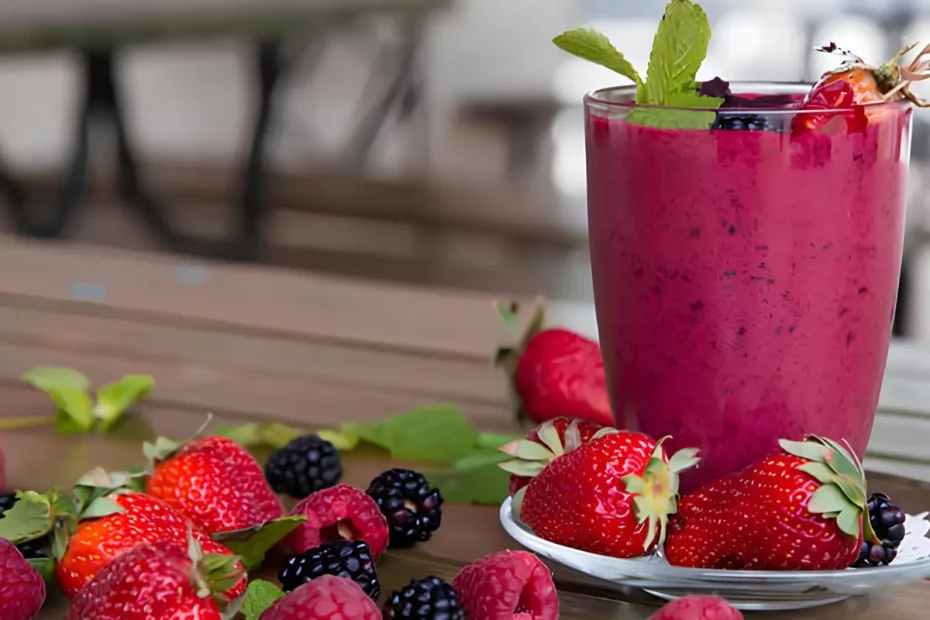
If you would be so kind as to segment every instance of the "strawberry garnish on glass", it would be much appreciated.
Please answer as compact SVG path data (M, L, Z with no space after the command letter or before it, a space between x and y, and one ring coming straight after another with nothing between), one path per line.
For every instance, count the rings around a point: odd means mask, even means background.
M918 45L913 44L903 49L889 61L877 67L871 66L858 56L832 44L817 49L822 52L839 55L846 59L839 67L824 74L808 95L793 123L792 132L796 135L812 130L828 132L841 128L844 124L849 131L864 131L870 121L876 121L881 113L881 109L867 109L867 105L906 99L921 107L930 107L930 103L915 96L909 86L914 82L930 79L930 44L922 50L907 67L900 65L901 59ZM832 110L830 114L815 114L819 110ZM835 110L848 110L839 116Z

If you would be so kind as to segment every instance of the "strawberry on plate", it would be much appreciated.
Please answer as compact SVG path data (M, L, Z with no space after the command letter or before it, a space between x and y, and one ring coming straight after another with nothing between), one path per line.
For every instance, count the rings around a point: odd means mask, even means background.
M161 437L155 444L146 443L144 451L152 463L152 473L147 482L146 492L162 500L189 519L208 534L245 530L259 526L283 516L283 507L266 481L263 470L253 456L237 443L224 437L208 436L182 445Z
M780 441L780 450L745 470L708 484L682 499L670 523L664 553L671 564L685 567L746 570L835 570L848 568L857 560L863 540L877 540L869 523L864 472L854 453L831 439L809 436L802 442Z
M162 542L140 545L109 562L73 600L65 620L177 620L221 620L229 601L223 594L230 584L242 581L243 573L236 568L237 557L205 555L199 545L192 538L188 546L174 542Z
M613 425L613 418L600 346L597 342L572 331L560 328L540 329L543 314L540 308L535 314L525 334L516 343L499 349L497 353L496 364L511 374L514 391L520 402L520 414L539 424L558 417L570 417L585 420L605 426ZM506 324L511 325L518 309L516 302L499 307Z
M515 441L502 446L500 450L514 457L514 460L501 464L502 468L511 473L509 485L510 495L514 496L519 490L527 486L533 477L543 470L545 466L559 456L571 451L590 441L592 437L604 427L592 422L565 417L555 418L540 425L530 431L524 440Z
M643 434L606 428L600 431L587 443L553 460L513 499L515 513L537 535L552 542L584 551L621 558L639 557L664 542L668 517L676 511L679 473L697 463L697 449L684 449L668 459L661 444Z

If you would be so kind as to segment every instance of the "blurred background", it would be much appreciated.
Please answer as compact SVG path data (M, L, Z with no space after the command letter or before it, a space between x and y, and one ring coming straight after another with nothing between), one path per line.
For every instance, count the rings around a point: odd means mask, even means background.
M623 79L558 51L550 42L555 33L583 25L607 33L634 64L644 68L665 0L134 0L5 0L0 6L0 198L6 217L0 220L0 395L11 411L44 413L48 403L23 390L17 378L34 364L80 367L97 384L130 371L157 375L157 411L226 415L321 423L379 417L437 400L460 405L468 417L489 429L512 425L509 383L488 361L502 341L493 299L547 297L550 321L596 336L587 243L581 98L586 91ZM702 0L715 32L701 79L812 81L835 61L810 50L831 40L879 65L912 40L930 41L930 0L820 0ZM915 129L902 295L876 429L869 450L870 466L930 480L930 363L922 345L930 340L930 202L925 171L930 162L930 115L919 109ZM930 97L927 81L914 91Z

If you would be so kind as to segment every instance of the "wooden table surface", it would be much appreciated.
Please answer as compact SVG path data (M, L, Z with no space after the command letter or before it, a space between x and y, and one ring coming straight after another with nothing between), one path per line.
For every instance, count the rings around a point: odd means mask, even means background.
M485 430L514 431L506 380L487 363L490 353L506 337L492 309L492 297L475 293L417 289L255 267L189 263L185 259L56 243L40 243L0 236L0 396L4 403L0 417L49 414L48 398L22 385L17 378L34 365L66 365L85 371L96 384L136 372L154 374L157 387L140 411L155 433L179 437L197 430L208 411L227 423L274 419L309 426L375 419L423 404L445 401L459 406L471 421ZM67 484L94 464L116 469L140 462L138 439L61 438L44 429L1 432L9 486L41 488ZM386 591L416 576L435 574L450 578L462 565L487 552L516 547L499 526L495 507L448 505L443 526L433 540L413 552L391 553L380 571ZM562 619L618 618L642 620L662 603L639 592L618 590L557 567L555 573L563 604ZM746 615L750 618L778 620L879 620L883 618L919 618L930 601L930 585L920 582L817 610ZM872 485L887 490L911 512L930 508L930 486L876 476ZM362 486L389 464L382 455L370 453L347 458L346 482ZM41 617L48 620L63 618L64 601L53 599Z

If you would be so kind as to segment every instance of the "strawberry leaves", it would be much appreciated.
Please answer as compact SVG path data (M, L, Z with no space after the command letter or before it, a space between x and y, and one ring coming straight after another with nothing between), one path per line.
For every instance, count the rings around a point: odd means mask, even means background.
M268 551L307 520L305 515L294 515L281 517L257 526L242 530L221 532L213 534L212 538L240 556L245 569L249 571L261 565Z
M802 442L783 440L778 443L786 453L808 460L797 468L821 483L812 495L807 506L808 512L835 519L840 530L850 536L859 538L861 520L866 541L877 540L870 523L868 516L866 482L863 467L853 452L832 439L809 435Z
M41 366L32 369L22 377L23 381L49 395L57 407L53 421L56 432L63 435L82 434L106 434L119 421L126 411L145 397L154 386L154 379L148 375L128 375L116 382L99 387L93 400L90 393L90 382L86 375L70 368ZM6 420L5 424L16 424L17 420Z
M15 544L19 544L40 538L51 532L54 526L53 497L42 495L33 491L17 492L18 501L9 509L2 514L4 518L0 520L0 537L5 539Z

